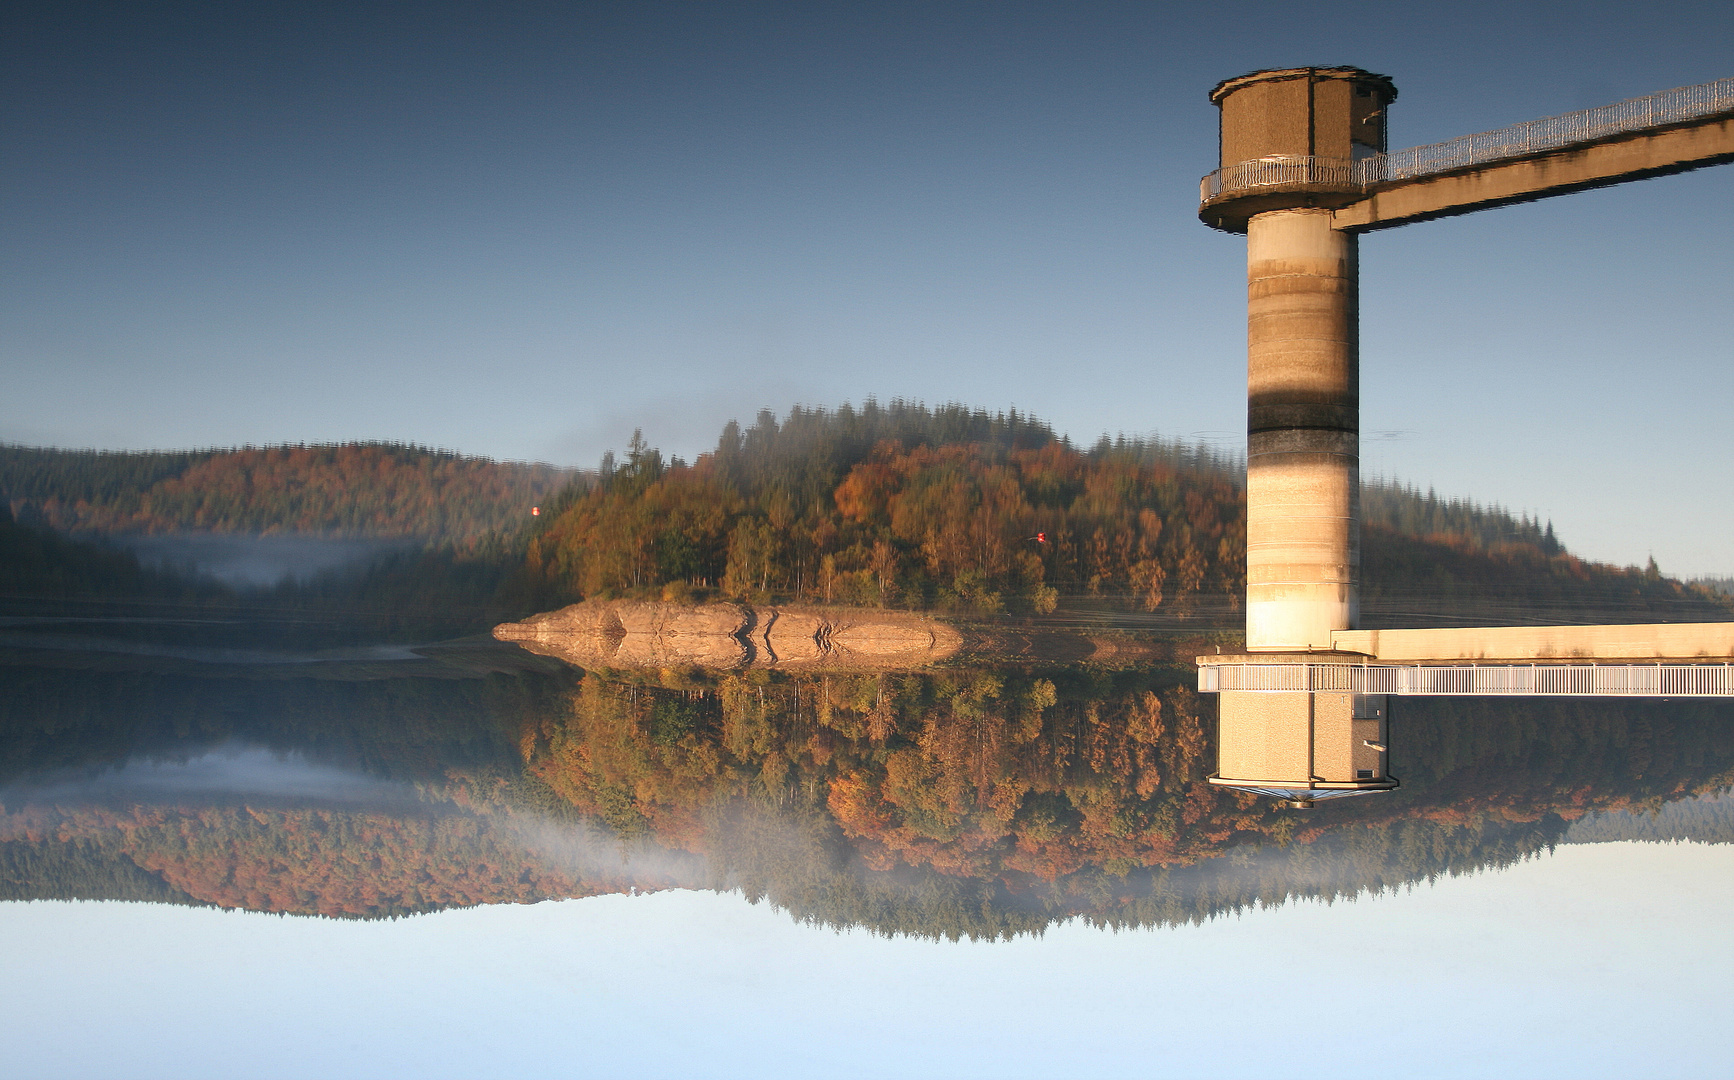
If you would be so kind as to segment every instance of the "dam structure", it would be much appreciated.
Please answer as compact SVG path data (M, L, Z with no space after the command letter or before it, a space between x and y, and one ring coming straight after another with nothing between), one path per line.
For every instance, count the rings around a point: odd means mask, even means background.
M1734 161L1734 79L1725 79L1393 153L1387 146L1388 111L1399 95L1391 78L1354 67L1301 67L1252 72L1217 84L1209 97L1220 109L1220 166L1201 181L1199 218L1211 228L1247 237L1248 332L1246 653L1199 657L1199 690L1220 694L1221 783L1310 805L1312 798L1390 789L1383 758L1384 697L1392 694L1734 697L1734 623L1359 630L1359 236L1365 233ZM1380 734L1359 738L1376 717Z

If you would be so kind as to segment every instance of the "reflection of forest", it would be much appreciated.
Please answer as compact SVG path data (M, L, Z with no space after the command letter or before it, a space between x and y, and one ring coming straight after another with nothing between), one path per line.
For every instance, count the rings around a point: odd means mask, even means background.
M499 674L477 679L248 679L12 667L0 703L0 896L112 897L360 917L668 886L739 888L807 920L908 934L993 936L1029 931L1074 914L1112 925L1168 924L1297 896L1343 896L1516 861L1562 841L1571 822L1599 811L1642 811L1730 785L1734 761L1725 703L1407 699L1392 706L1393 763L1403 790L1299 813L1202 782L1213 765L1208 700L1189 690L1187 670L955 669L920 675L719 675ZM184 761L222 744L265 747L390 782L398 797L132 792L100 781L126 760ZM1643 816L1597 819L1595 840L1643 833ZM1727 839L1722 815L1690 836Z

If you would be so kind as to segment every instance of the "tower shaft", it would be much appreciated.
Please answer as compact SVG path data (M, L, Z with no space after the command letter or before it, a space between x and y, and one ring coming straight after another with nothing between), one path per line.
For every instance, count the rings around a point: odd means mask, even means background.
M1358 615L1359 556L1357 240L1333 228L1328 209L1266 211L1251 218L1248 229L1247 648L1252 651L1331 649L1331 631L1355 628Z
M1355 67L1307 67L1256 72L1225 81L1210 94L1221 111L1220 172L1235 181L1200 211L1226 215L1248 240L1247 644L1249 652L1330 651L1333 632L1354 629L1359 615L1359 387L1357 238L1334 227L1333 211L1362 197L1353 163L1385 151L1385 111L1397 94L1389 79Z

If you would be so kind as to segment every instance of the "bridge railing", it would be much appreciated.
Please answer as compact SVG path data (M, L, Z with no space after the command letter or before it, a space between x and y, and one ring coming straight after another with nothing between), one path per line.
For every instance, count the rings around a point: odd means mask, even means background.
M1213 172L1201 181L1201 203L1233 192L1291 184L1352 188L1436 174L1553 150L1734 111L1734 77L1670 90L1605 106L1516 124L1505 128L1364 158L1356 161L1306 156L1280 156L1239 163Z
M1206 665L1199 668L1200 692L1243 691L1283 692L1308 691L1427 696L1569 696L1734 697L1734 664L1501 664L1421 665L1310 663L1291 663Z
M1605 139L1622 134L1679 123L1734 110L1734 77L1665 91L1609 105L1516 124L1508 127L1371 157L1355 164L1359 181L1365 185L1438 173Z

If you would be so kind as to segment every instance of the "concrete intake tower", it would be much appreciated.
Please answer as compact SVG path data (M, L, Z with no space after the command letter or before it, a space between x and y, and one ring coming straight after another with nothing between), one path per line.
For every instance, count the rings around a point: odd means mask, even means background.
M1262 70L1222 82L1210 94L1220 111L1220 167L1201 181L1199 216L1210 227L1247 236L1248 256L1248 370L1246 653L1198 657L1200 692L1219 694L1216 784L1284 799L1294 806L1397 787L1387 759L1386 699L1392 695L1734 697L1734 623L1360 629L1358 236L1367 232L1734 162L1734 79L1724 79L1395 152L1386 149L1386 111L1397 95L1389 78L1350 66Z
M1333 227L1333 210L1362 198L1352 163L1385 151L1385 109L1397 95L1390 79L1354 67L1266 70L1224 81L1210 95L1219 108L1222 171L1261 174L1237 186L1246 194L1208 206L1217 227L1246 232L1248 242L1247 648L1249 652L1331 650L1331 633L1356 627L1359 601L1359 385L1357 236Z

